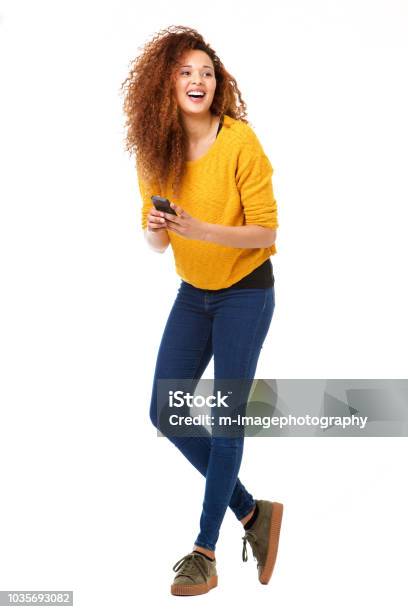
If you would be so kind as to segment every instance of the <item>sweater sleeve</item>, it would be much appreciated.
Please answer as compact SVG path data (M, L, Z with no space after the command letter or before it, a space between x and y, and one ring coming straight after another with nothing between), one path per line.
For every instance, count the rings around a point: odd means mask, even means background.
M260 147L253 150L251 146L242 150L239 160L236 177L237 185L240 194L242 206L244 210L245 224L254 224L270 228L276 228L279 226L277 216L277 205L273 190L272 181L273 168L268 158Z
M160 195L160 187L158 187L157 181L152 182L154 183L149 183L143 180L141 172L140 172L138 160L136 158L136 170L137 178L141 200L142 205L141 210L141 226L144 231L147 227L147 217L149 213L153 206L153 203L151 199L151 195Z
M151 198L151 195L155 195L155 193L150 193L146 184L142 180L139 173L137 173L137 177L138 181L139 189L142 201L141 216L141 225L143 230L145 230L147 226L147 216L149 212L153 205Z

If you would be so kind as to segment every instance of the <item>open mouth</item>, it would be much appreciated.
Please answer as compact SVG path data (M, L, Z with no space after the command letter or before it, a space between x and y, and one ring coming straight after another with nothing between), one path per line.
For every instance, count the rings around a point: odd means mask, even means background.
M205 92L195 91L190 91L192 92L188 92L187 95L191 100L195 102L199 102L204 99L205 95L206 95Z

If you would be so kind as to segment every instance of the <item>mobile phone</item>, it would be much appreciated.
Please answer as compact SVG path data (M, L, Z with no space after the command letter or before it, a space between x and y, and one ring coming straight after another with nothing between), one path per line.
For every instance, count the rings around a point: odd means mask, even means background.
M152 195L151 198L153 202L153 204L158 211L164 212L175 215L177 214L174 209L171 208L169 200L166 198L161 197L156 195Z

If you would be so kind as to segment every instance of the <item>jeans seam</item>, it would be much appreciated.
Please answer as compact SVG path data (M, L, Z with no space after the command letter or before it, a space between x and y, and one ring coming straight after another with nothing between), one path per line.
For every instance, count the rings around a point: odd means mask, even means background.
M255 329L252 338L247 360L241 380L245 382L248 378L248 371L251 360L253 355L254 347L255 340L257 332L258 331L262 316L265 310L267 301L268 293L267 294L268 289L265 289L263 305L258 317ZM242 400L239 398L239 402ZM253 381L253 377L251 380ZM255 377L255 371L254 374ZM252 382L251 385L252 387Z
M210 326L209 332L205 341L203 344L204 347L201 353L200 357L198 361L198 364L194 373L193 379L195 379L200 368L201 364L202 358L206 349L208 341L212 332L212 330Z
M212 332L212 330L211 325L209 331L209 332L205 341L203 344L203 348L199 358L198 360L198 364L192 377L193 381L195 379L199 370L201 365L201 361L205 351L206 350L208 341ZM205 299L205 295L204 298L204 310L206 310Z
M264 300L263 304L262 309L259 314L257 322L254 333L252 337L251 345L245 369L245 374L244 379L245 377L246 379L248 370L252 355L253 355L254 344L256 336L260 323L261 319L266 307L266 303L268 295L267 293L268 289L265 289Z

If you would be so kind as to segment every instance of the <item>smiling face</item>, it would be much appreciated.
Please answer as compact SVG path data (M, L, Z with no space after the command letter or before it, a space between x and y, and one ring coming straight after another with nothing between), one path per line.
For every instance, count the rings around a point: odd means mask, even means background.
M214 67L211 59L204 51L198 50L189 50L184 53L177 68L175 78L175 92L177 103L181 111L189 115L203 115L207 114L211 106L213 100L216 87L216 81Z

